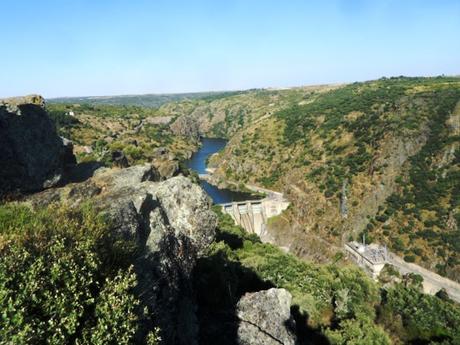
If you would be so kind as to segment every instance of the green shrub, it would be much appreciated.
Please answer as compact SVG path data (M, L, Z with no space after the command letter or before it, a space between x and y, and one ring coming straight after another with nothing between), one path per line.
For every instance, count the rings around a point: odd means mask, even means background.
M130 344L138 327L138 308L139 302L132 290L136 282L136 277L129 265L132 247L121 244L109 236L107 223L104 218L93 212L88 205L76 210L54 206L35 211L23 205L12 204L0 206L0 311L0 338L3 344L65 344L69 343L84 344L106 344L111 343Z
M413 255L405 255L404 257L404 261L411 263L415 262L415 256Z

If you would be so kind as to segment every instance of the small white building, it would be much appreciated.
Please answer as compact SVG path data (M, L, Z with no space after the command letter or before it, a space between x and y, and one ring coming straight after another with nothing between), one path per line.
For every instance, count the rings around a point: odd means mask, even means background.
M350 258L354 261L375 279L377 278L387 262L388 257L386 248L376 244L372 244L368 245L354 241L346 243L345 248L348 253Z

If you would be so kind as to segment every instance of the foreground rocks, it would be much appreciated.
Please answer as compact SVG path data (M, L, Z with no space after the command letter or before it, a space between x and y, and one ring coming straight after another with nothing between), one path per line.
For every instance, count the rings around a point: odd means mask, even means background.
M0 100L0 197L7 193L36 191L56 185L62 180L64 171L66 167L75 163L75 158L72 152L72 146L70 142L59 137L44 108L44 99L40 96L33 95L24 97L13 98Z
M290 309L292 297L288 290L272 288L272 289L246 294L239 300L237 307L237 316L239 320L238 335L238 345L294 345L297 339L291 329L294 329L294 322L291 317Z
M145 344L148 332L159 326L163 344L194 345L199 343L197 305L192 276L197 260L214 240L217 220L211 209L211 200L198 184L183 176L178 160L164 149L158 151L153 163L129 167L126 157L120 152L112 153L116 168L105 168L94 162L76 165L70 142L59 137L44 107L44 100L39 95L0 101L0 197L12 193L20 192L22 201L34 207L44 207L54 203L75 207L89 204L96 211L105 214L111 236L106 239L132 249L133 257L126 258L133 265L137 275L137 284L135 291L142 304L138 314L142 316L140 331L136 335L135 343ZM291 295L284 289L271 289L244 295L238 304L237 312L231 316L231 329L235 331L230 340L243 344L294 344L295 339L288 328L293 324L290 317ZM187 126L193 133L194 127Z
M96 209L102 211L108 216L115 237L135 243L137 254L134 265L138 278L137 293L150 313L151 319L144 320L146 331L156 325L160 326L165 344L196 344L198 329L195 313L195 307L191 276L197 258L213 240L217 220L210 208L211 204L210 199L201 188L185 177L178 176L159 183L157 171L149 164L141 166L135 166L124 169L113 169L101 168L96 170L93 177L82 183L70 184L62 188L47 190L32 196L28 199L32 205L41 206L54 202L77 205L89 199ZM145 334L139 334L139 339Z

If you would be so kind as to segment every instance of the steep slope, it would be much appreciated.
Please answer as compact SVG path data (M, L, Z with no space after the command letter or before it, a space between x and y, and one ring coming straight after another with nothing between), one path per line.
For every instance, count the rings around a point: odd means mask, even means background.
M408 261L414 261L458 280L458 183L458 116L460 96L460 79L443 77L433 78L407 78L401 77L347 85L310 92L278 91L280 103L274 102L276 111L261 114L257 109L268 110L272 101L267 91L263 105L249 109L239 128L228 126L222 120L211 126L206 120L210 115L192 113L187 115L197 117L201 134L216 135L214 128L221 126L230 140L225 150L211 159L210 165L216 168L215 175L217 179L256 184L283 191L293 204L286 214L270 221L270 229L279 244L290 247L291 251L301 256L325 260L333 254L343 241L366 234L368 239L387 243L395 251L405 256ZM218 113L237 100L235 96L207 106L210 110Z
M171 126L174 133L178 135L204 135L214 137L230 138L248 125L252 125L272 116L275 112L297 102L302 103L306 102L312 95L328 91L337 87L336 85L326 85L322 86L317 86L293 88L287 90L265 89L249 91L241 94L224 97L213 100L204 100L173 103L166 104L159 109L159 113L179 116Z

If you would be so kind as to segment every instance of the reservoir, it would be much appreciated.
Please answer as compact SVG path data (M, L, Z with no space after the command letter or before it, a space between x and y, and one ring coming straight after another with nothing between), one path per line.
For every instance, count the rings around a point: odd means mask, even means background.
M189 160L185 161L186 166L199 174L206 174L206 161L209 156L223 149L227 145L227 140L218 138L203 138L201 142L201 146L197 152L195 152ZM249 193L237 192L226 189L220 189L201 179L200 183L202 187L212 199L215 204L228 203L234 201L241 201L256 198Z

